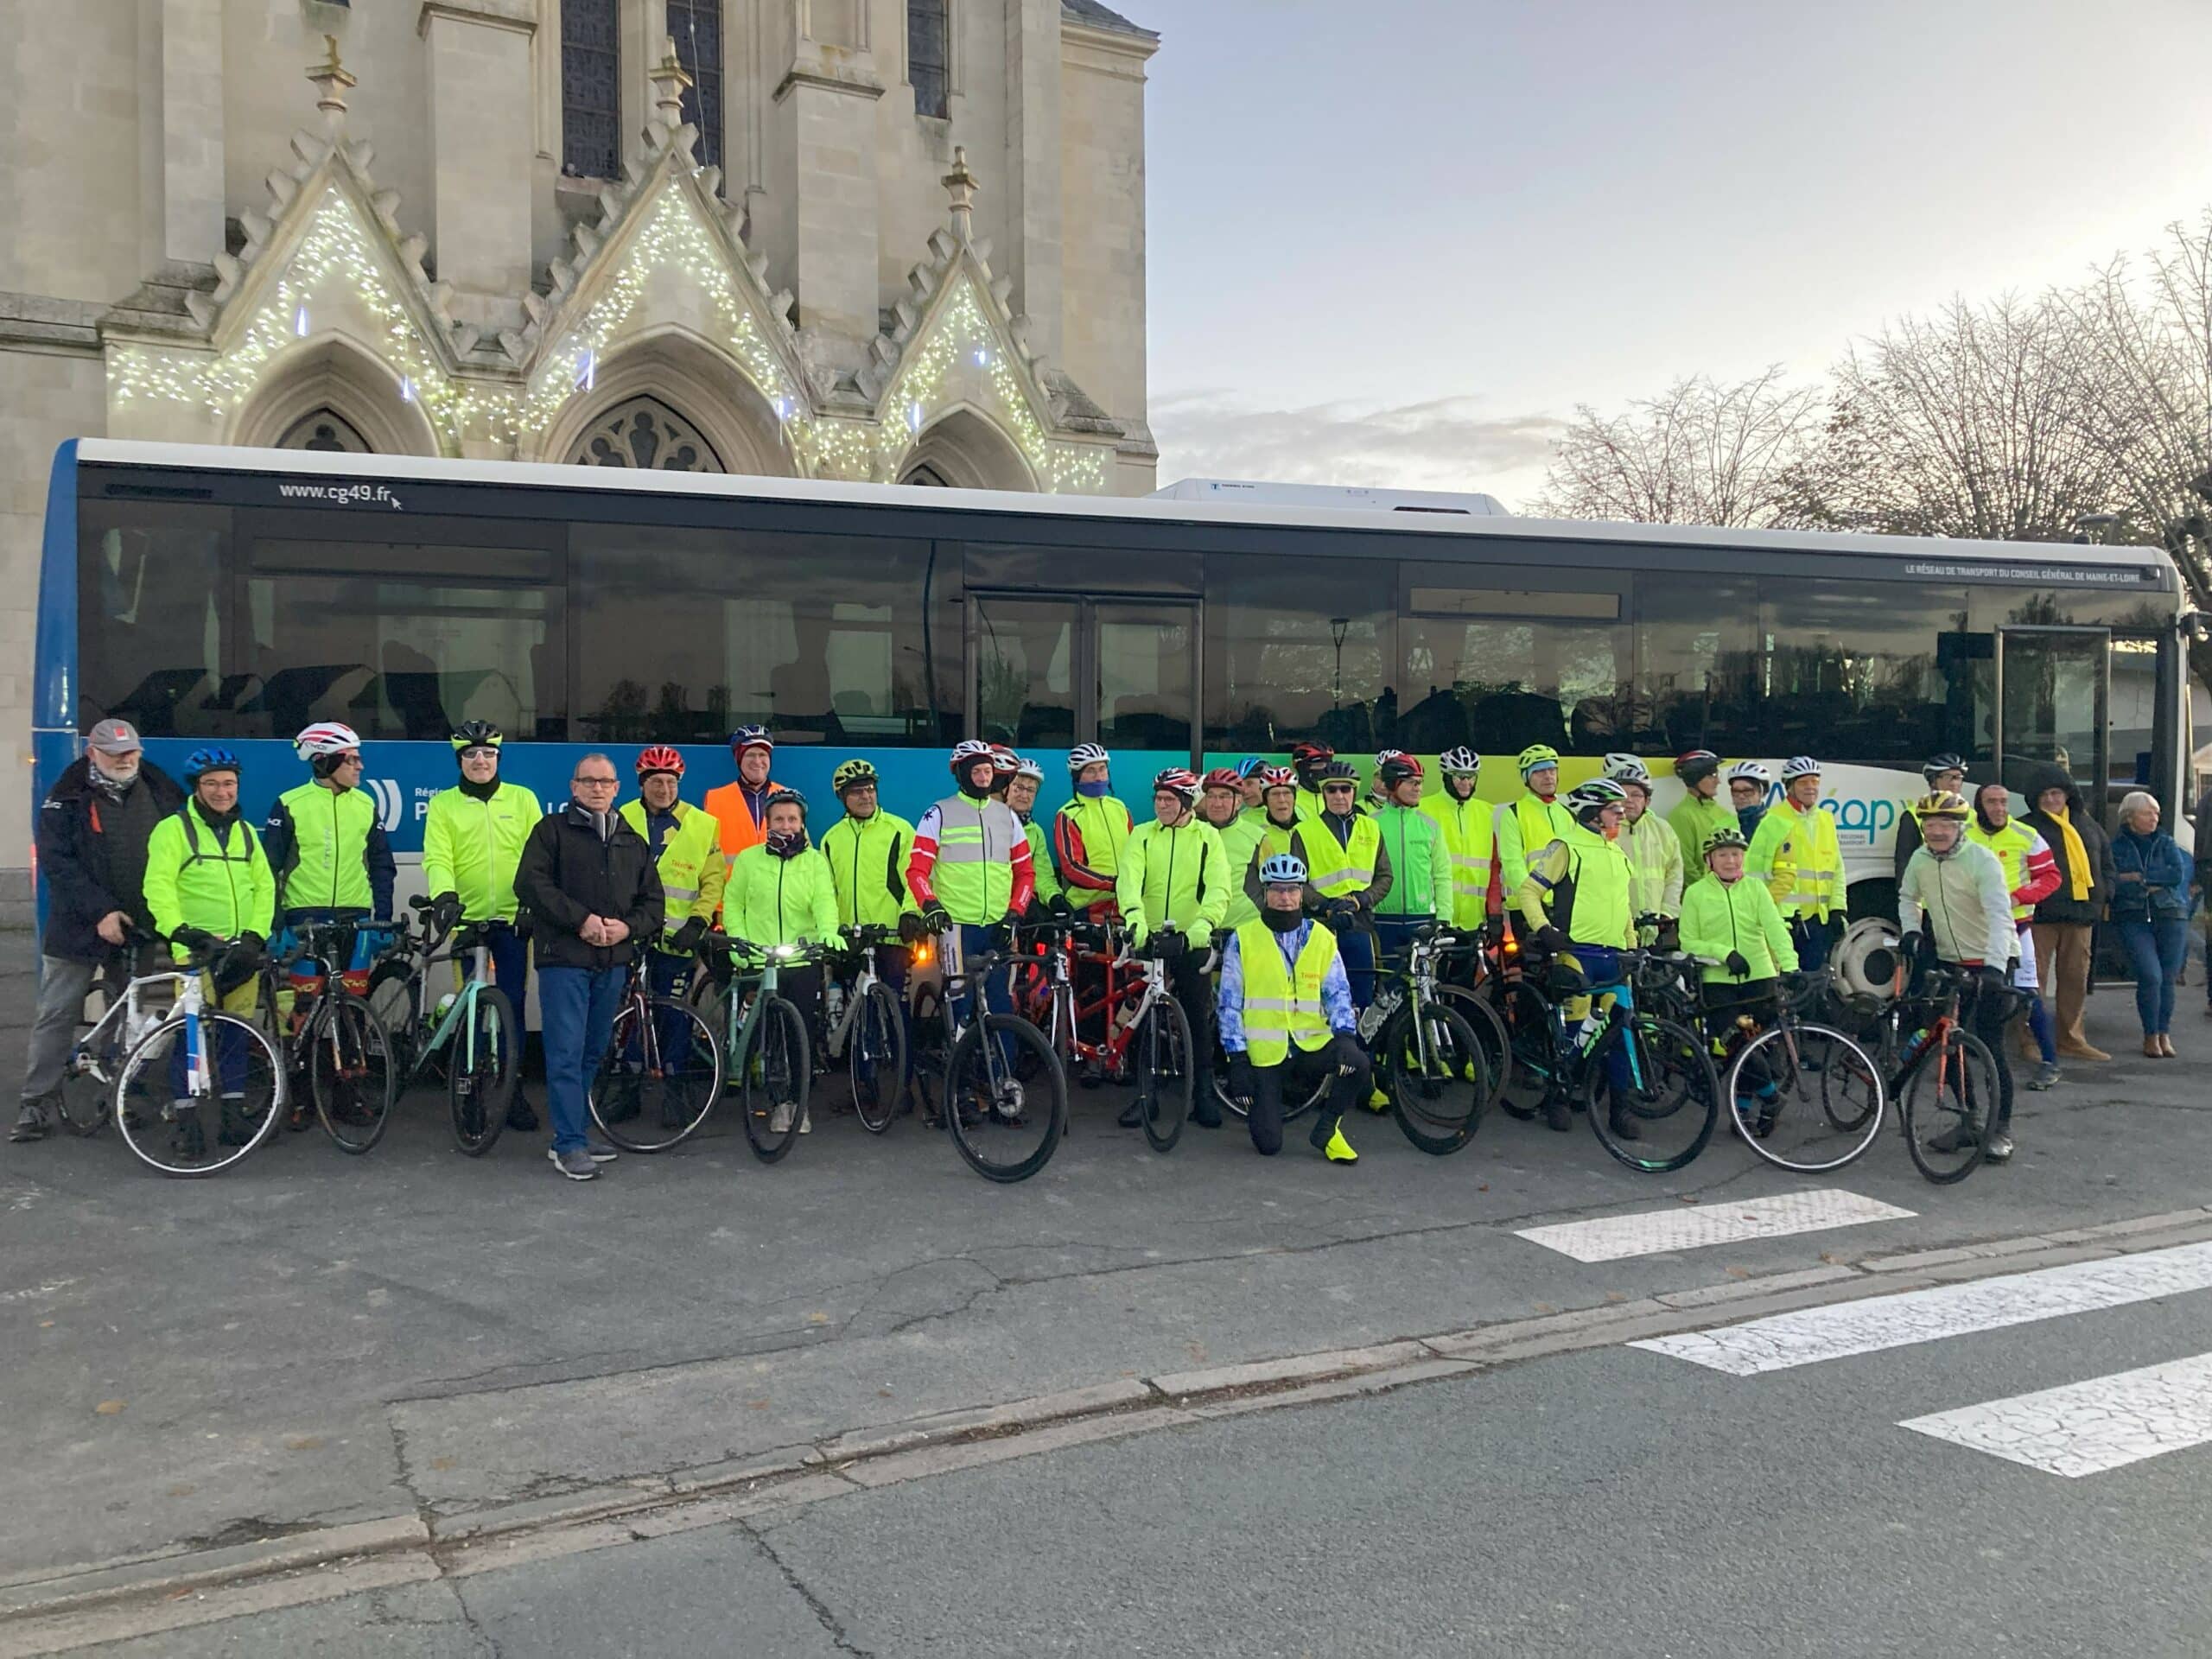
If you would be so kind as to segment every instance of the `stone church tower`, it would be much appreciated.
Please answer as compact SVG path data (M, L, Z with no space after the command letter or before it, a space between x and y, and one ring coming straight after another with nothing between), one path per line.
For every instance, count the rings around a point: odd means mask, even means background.
M1 750L27 754L29 652L47 471L56 444L74 435L291 447L1098 493L1151 490L1157 455L1147 425L1143 83L1158 37L1096 0L102 0L59 6L8 0L0 11L0 553ZM25 811L6 813L0 869L25 863Z

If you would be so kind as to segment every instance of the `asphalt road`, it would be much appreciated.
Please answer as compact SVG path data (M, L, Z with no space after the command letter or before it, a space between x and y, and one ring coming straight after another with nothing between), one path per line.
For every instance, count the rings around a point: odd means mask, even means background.
M1013 1189L988 1186L911 1120L879 1140L827 1115L783 1165L760 1167L732 1133L658 1160L629 1157L584 1187L553 1177L538 1137L510 1136L482 1161L452 1152L436 1094L413 1095L384 1147L347 1160L310 1131L213 1183L165 1182L140 1170L114 1138L0 1147L0 1321L16 1432L0 1494L0 1583L399 1514L451 1519L601 1484L709 1468L925 1414L1164 1373L1453 1330L1872 1256L2093 1224L2202 1205L2212 1158L2212 1103L2189 1058L2178 1065L2120 1059L2020 1103L2015 1163L1940 1191L1919 1180L1893 1135L1833 1182L1787 1178L1723 1141L1677 1177L1639 1177L1610 1162L1592 1138L1495 1118L1459 1157L1425 1158L1385 1118L1357 1125L1361 1164L1340 1170L1294 1149L1262 1161L1233 1126L1157 1158L1112 1124L1113 1095L1077 1095L1074 1134L1042 1177ZM1271 1454L1223 1479L1281 1525L1182 1530L1227 1585L1241 1559L1287 1607L1306 1582L1383 1583L1402 1546L1359 1541L1392 1505L1318 1452L1302 1422L1375 1423L1367 1463L1402 1471L1436 1462L1465 1433L1387 1452L1433 1400L1486 1402L1520 1372L1154 1438L1166 1448L1265 1434ZM1826 1185L1910 1212L1851 1227L1582 1262L1516 1235L1532 1227L1652 1209L1710 1210ZM1139 1607L1171 1605L1174 1573L1124 1574L1179 1523L1135 1492L1100 1488L1085 1528L947 1519L945 1574L1041 1573L1044 1541ZM723 1571L683 1571L699 1533L634 1548L734 1598L667 1599L664 1619L765 1618L778 1590L806 1615L756 1650L801 1652L821 1625L757 1540L735 1533ZM1654 1389L1703 1389L1724 1421L1743 1409L1732 1378L1666 1377L1656 1357L1634 1352L1547 1366L1592 1391L1580 1417L1657 1426L1639 1404ZM443 1583L385 1590L392 1643L444 1642L463 1611ZM29 990L22 936L0 936L0 1071L19 1065ZM864 1620L935 1605L905 1573L839 1605ZM1129 1441L958 1478L1021 1483L1052 1465L1140 1459L1154 1454ZM516 1586L512 1618L562 1616L523 1567L469 1582ZM1438 1511L1426 1523L1461 1549L1502 1548L1499 1528ZM1464 1441L1484 1459L1546 1442L1543 1399L1497 1443ZM2122 994L2098 996L2091 1031L2119 1054L2131 1009ZM1692 1489L1672 1500L1710 1534L1735 1512ZM1794 1439L1761 1464L1770 1490L1799 1480ZM920 1629L880 1622L886 1651L925 1650ZM2179 1033L2183 1053L2212 1052L2210 1022ZM1310 1650L1361 1651L1348 1624ZM849 1511L927 1501L897 1488ZM549 1586L586 1582L591 1571L550 1564ZM1355 1543L1348 1561L1308 1543L1342 1533ZM1561 1545L1584 1574L1595 1546ZM571 1651L531 1637L507 1651ZM1789 1548L1819 1550L1817 1527ZM1486 1569L1471 1589L1503 1593Z
M2201 1520L2212 1495L2212 1446L2069 1480L1899 1427L1905 1418L2212 1351L2212 1291L1742 1378L1620 1345L1343 1403L1266 1411L830 1498L790 1513L149 1637L111 1648L118 1655L315 1654L1249 1655L2088 1653L2201 1655L2212 1637L2212 1554Z

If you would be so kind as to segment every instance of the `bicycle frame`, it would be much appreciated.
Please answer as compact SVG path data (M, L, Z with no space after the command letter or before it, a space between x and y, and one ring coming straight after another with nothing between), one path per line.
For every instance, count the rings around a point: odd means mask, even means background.
M466 948L470 961L450 1005L411 1058L404 1084L412 1082L452 1042L457 1027L464 1034L456 1057L468 1071L475 1067L478 1027L474 1014L480 991L491 984L488 944L480 938ZM429 986L431 969L441 963L460 964L461 952L442 949L451 933L433 939L428 932L416 936L401 925L394 949L410 957L419 953L423 960L410 968L410 1034L421 1030L430 1016Z

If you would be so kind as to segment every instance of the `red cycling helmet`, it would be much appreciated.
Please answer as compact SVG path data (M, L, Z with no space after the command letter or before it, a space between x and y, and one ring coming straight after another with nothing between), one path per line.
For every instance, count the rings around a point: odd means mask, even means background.
M1199 785L1203 789L1225 788L1241 794L1243 779L1234 767L1217 767L1205 773Z
M1200 786L1198 776L1186 768L1173 767L1158 772L1152 782L1154 793L1165 791L1177 795L1187 804L1194 798Z
M652 773L667 773L681 779L685 773L685 763L679 752L671 746L654 745L643 749L637 758L635 771L640 779Z
M1302 741L1293 745L1290 751L1294 767L1324 763L1334 759L1335 752L1332 747L1325 744L1307 741Z
M1268 791L1275 788L1297 788L1298 783L1295 772L1289 767L1272 765L1261 767L1257 774L1263 797Z

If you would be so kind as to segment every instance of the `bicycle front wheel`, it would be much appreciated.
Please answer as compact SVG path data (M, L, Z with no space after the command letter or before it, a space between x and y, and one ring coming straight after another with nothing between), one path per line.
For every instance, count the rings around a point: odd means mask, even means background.
M1510 1063L1497 1103L1511 1116L1524 1121L1534 1119L1554 1088L1561 1087L1551 1007L1535 986L1525 980L1500 982L1493 1009L1508 1037Z
M1139 1092L1140 1122L1151 1149L1163 1154L1172 1149L1180 1136L1192 1103L1195 1083L1191 1037L1186 1014L1173 999L1163 996L1154 1001L1131 1034L1131 1052L1135 1059L1135 1084Z
M1067 1104L1065 1072L1042 1033L1027 1020L1008 1014L988 1014L963 1033L954 1046L948 1068L944 1112L954 1143L969 1166L986 1179L1001 1184L1019 1181L1035 1174L1052 1156L1065 1134ZM1017 1058L1026 1052L1037 1063L1026 1082L1018 1074Z
M720 1045L701 1013L690 1003L671 997L626 1001L613 1022L609 1043L587 1099L590 1116L609 1141L621 1149L646 1154L668 1150L692 1135L704 1122L719 1092L722 1072Z
M502 991L487 985L478 986L471 1009L453 1029L446 1051L450 1120L457 1147L467 1155L480 1156L490 1150L502 1132L519 1071L520 1034L513 1007Z
M867 1131L880 1135L888 1129L906 1081L907 1047L903 1013L897 997L886 984L871 984L858 1011L848 1052L855 1112Z
M203 1012L193 1016L175 1014L147 1033L130 1052L116 1081L112 1108L122 1137L135 1157L168 1177L194 1178L216 1174L242 1160L267 1139L288 1105L284 1068L276 1048L258 1026L232 1014Z
M1378 1047L1383 1085L1402 1131L1418 1149L1433 1155L1446 1155L1465 1147L1476 1131L1490 1091L1487 1063L1473 1025L1459 1012L1439 1000L1421 1003L1417 1015L1407 1006L1387 1024Z
M1496 1007L1484 994L1449 983L1438 986L1434 999L1461 1015L1473 1033L1486 1073L1485 1110L1500 1103L1512 1074L1513 1054L1510 1033Z
M1666 1173L1686 1166L1706 1147L1719 1116L1719 1089L1704 1039L1682 1026L1637 1011L1616 1025L1591 1058L1583 1084L1583 1102L1593 1131L1610 1154L1627 1167L1648 1173Z
M309 1089L319 1118L333 1141L347 1154L363 1154L378 1144L387 1128L397 1090L397 1073L388 1034L365 1000L340 991L312 1043L308 1063Z
M2001 1116L2001 1086L1998 1065L1985 1043L1971 1033L1953 1027L1940 1042L1931 1041L1915 1064L1901 1090L1900 1112L1910 1157L1921 1173L1930 1182L1944 1185L1962 1180L1981 1165Z
M756 1156L767 1164L778 1161L788 1153L806 1122L811 1074L810 1052L804 1023L796 1007L780 996L768 995L759 1011L750 1049L736 1066L746 1135Z
M1886 1094L1879 1071L1867 1052L1845 1033L1826 1026L1802 1023L1763 1032L1742 1048L1729 1068L1726 1090L1738 1133L1754 1153L1780 1167L1812 1174L1840 1168L1860 1157L1879 1133Z

